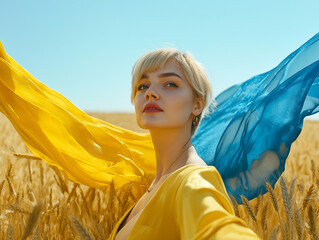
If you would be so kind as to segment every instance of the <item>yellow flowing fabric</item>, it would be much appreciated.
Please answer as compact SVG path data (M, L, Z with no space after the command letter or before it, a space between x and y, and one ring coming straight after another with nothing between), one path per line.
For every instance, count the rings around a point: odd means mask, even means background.
M33 154L39 157L51 165L55 165L64 172L73 181L93 187L109 186L112 181L116 189L120 188L127 184L131 184L132 193L137 196L141 196L156 174L156 161L152 142L149 134L136 133L110 124L90 116L76 107L62 95L43 84L37 80L6 53L0 41L0 110L11 122Z
M228 196L223 182L218 172L215 167L211 166L206 167L193 165L187 165L172 173L163 183L152 197L145 207L135 223L127 239L128 240L139 240L143 239L162 240L174 240L178 239L185 240L226 240L243 239L245 240L260 239L246 224L243 220L235 216L232 204ZM108 239L114 240L120 225L125 219L133 207L133 205L124 215L115 226Z
M156 174L156 164L153 146L150 135L137 133L117 127L90 116L77 108L60 94L38 81L7 54L0 42L0 110L9 119L31 151L49 164L57 166L73 181L88 185L92 187L108 186L113 182L116 190L127 184L131 184L131 191L137 198L142 195ZM132 230L129 239L259 239L245 223L234 215L232 205L227 195L222 179L214 167L203 167L188 165L179 169L168 177L149 202ZM112 233L110 239L114 239L118 226L129 212L129 210L117 224Z

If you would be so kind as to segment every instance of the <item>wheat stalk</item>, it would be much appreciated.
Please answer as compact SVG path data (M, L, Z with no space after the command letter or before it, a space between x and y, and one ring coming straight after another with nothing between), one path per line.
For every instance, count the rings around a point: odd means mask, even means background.
M80 186L79 190L80 188L80 193L81 195L84 208L86 211L88 216L90 217L90 213L85 197L82 189Z
M120 218L125 212L126 208L126 204L127 205L131 190L131 184L128 184L127 188L126 189L124 194L123 199L121 206L122 206L121 212L118 217Z
M10 178L12 175L13 166L11 162L10 163L7 170L6 177L6 178Z
M85 198L89 203L89 200L87 199L89 199L94 188L92 188L90 187L86 192L84 196L85 196Z
M5 181L6 180L3 180L0 185L0 197L2 192L2 191Z
M102 240L107 239L103 231L103 228L100 223L98 223L94 224L94 225L97 232L97 237L95 237L99 240Z
M278 226L275 226L272 232L271 237L272 240L276 240L277 238Z
M311 161L311 165L312 179L313 182L316 182L317 179L316 174L316 169L315 164L312 158Z
M14 211L25 214L31 214L31 212L15 205L9 205L9 208L13 210Z
M257 198L257 204L255 206L255 210L254 208L255 212L256 216L257 216L261 205L263 199L263 195L259 195Z
M302 194L304 191L304 187L302 183L298 183L300 184L297 184L297 187Z
M56 208L56 216L59 217L60 213L60 204L58 204Z
M57 182L59 186L60 187L63 194L66 192L69 194L69 191L67 186L64 180L63 179L62 175L59 169L58 170L55 166L51 166L50 164L51 170L52 168L55 173L58 179L56 179Z
M11 183L10 179L6 176L5 178L6 178L9 188L10 192L13 196L16 196L16 194Z
M299 210L296 208L294 211L294 221L297 234L298 238L298 239L302 239L303 228L301 216Z
M267 235L268 235L267 233L268 231L266 219L268 211L268 202L266 202L266 203L262 210L261 223L263 231L263 239L267 239Z
M11 224L10 226L9 224L7 232L7 238L5 239L9 240L12 240L14 236L14 230Z
M293 216L291 203L288 191L286 182L283 176L281 176L280 179L280 183L284 205L286 215L287 223L287 231L288 239L291 239L291 237L293 234L293 226L292 224Z
M97 212L100 212L101 208L101 200L100 193L98 190L97 195Z
M40 239L40 234L38 226L36 229L35 227L34 233L32 239L32 240L36 240Z
M44 182L44 171L43 166L40 162L39 169L40 167L40 177L41 183L43 186Z
M35 226L41 212L42 206L42 204L41 203L37 203L34 207L30 215L29 216L25 229L23 235L21 239L23 240L27 239L27 237L31 234L34 227Z
M27 187L27 194L28 198L31 202L35 201L35 199L34 195L33 195L31 190L28 184Z
M280 181L281 188L282 192L282 196L284 201L284 205L287 217L289 217L291 221L293 218L291 203L288 192L286 182L283 176L281 176Z
M296 180L296 177L291 181L289 194L289 198L291 201L294 193L294 188Z
M302 206L303 211L305 211L305 210L307 207L309 203L312 199L314 194L314 189L315 191L314 185L312 184L307 191L306 195L303 201Z
M76 229L81 237L86 240L93 240L93 238L90 234L77 218L72 216L71 219Z
M116 194L113 180L110 184L109 190L108 199L107 209L113 209L113 207L114 199L116 198ZM107 228L108 226L108 232L111 232L113 228L113 221L114 217L113 214L109 214L108 217ZM114 214L114 211L113 212Z
M69 202L70 201L72 197L76 195L76 189L79 185L76 183L74 183L74 185L68 197L67 202L68 204Z
M33 155L24 154L14 153L13 154L14 156L19 158L23 158L33 160L42 160L42 159Z
M268 192L269 192L273 206L276 212L279 213L278 202L272 187L271 186L267 181L266 186Z
M25 196L24 191L22 191L20 197L20 201L23 202L24 202L25 198L24 199ZM19 190L21 189L20 187Z
M108 203L108 207L106 208L110 209L113 209L113 205L115 197L115 193L114 182L112 181L110 185L109 194Z
M20 200L20 192L18 192L15 199L15 204L18 204Z
M317 236L316 226L315 215L312 205L309 205L308 208L308 215L310 230L310 234L314 239L318 240L319 238L318 234Z
M248 199L243 196L241 196L241 197L243 204L247 211L249 215L255 222L257 221L256 216L248 200Z
M91 204L94 202L96 194L96 189L94 188L90 188L91 190L90 195L88 197L88 202Z
M52 188L50 188L49 199L49 204L52 208L53 203L52 202Z
M282 227L282 236L284 240L291 240L289 236L290 231L289 230L288 228L290 227L286 225L288 224L285 222L283 222Z
M238 204L236 200L233 196L234 195L229 194L232 200L235 214L237 217L240 217L239 208Z
M29 178L31 184L33 180L32 177L32 171L31 162L28 158L28 166Z

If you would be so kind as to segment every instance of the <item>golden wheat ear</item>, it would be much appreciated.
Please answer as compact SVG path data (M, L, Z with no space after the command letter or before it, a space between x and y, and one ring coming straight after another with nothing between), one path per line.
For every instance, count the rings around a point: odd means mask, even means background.
M308 189L306 195L303 200L302 205L302 210L305 211L309 203L312 201L315 194L315 187L313 183Z
M295 208L294 213L294 221L295 227L297 234L298 240L301 240L303 235L303 227L304 229L303 222L303 218L302 220L300 212L298 208Z
M21 240L25 240L29 236L32 234L32 231L36 225L38 219L42 210L42 203L40 202L34 206L32 211L28 218L24 232L22 237Z
M235 198L230 194L229 194L232 200L233 205L235 214L237 217L240 217L239 207L237 202Z
M71 219L72 222L78 233L81 237L82 238L88 240L92 240L94 239L88 231L77 218L72 216Z
M268 193L269 192L271 199L271 201L276 212L279 213L279 211L278 202L275 194L273 189L269 183L267 181L266 185Z
M316 222L315 218L316 214L313 208L312 204L311 203L308 207L308 212L307 210L308 215L309 225L309 231L310 235L313 239L318 240L319 238L319 236L317 232Z
M293 219L292 209L291 202L290 200L288 191L286 182L284 177L282 175L280 178L280 184L282 192L282 196L284 201L284 205L287 218L289 217L290 219L289 221ZM288 222L288 219L287 220Z
M14 236L14 230L12 226L13 225L9 225L7 231L7 236L6 234L7 238L5 239L9 240L12 240Z
M257 220L255 213L252 208L248 200L248 199L243 196L241 196L243 204L247 211L250 217L256 222Z
M268 208L268 203L267 201L264 207L263 205L262 211L261 222L263 233L263 239L267 239L268 233L267 220L266 222L267 218Z

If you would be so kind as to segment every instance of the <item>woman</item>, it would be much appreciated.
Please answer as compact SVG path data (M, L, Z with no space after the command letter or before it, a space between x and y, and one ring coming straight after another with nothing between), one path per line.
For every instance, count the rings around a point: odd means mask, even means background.
M132 92L132 100L135 105L136 118L139 126L144 129L149 129L154 146L156 158L156 176L150 187L134 206L122 218L115 227L110 237L117 240L124 239L259 239L241 220L234 216L233 209L220 176L214 167L207 167L206 163L199 157L192 143L191 138L197 128L205 107L209 104L212 93L208 79L199 64L189 54L182 54L175 49L160 49L147 54L137 61L133 69Z

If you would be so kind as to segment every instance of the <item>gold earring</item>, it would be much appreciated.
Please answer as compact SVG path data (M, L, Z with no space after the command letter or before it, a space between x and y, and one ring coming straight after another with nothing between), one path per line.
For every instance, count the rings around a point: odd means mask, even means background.
M196 125L198 123L199 117L198 116L194 116L192 122L193 125Z

